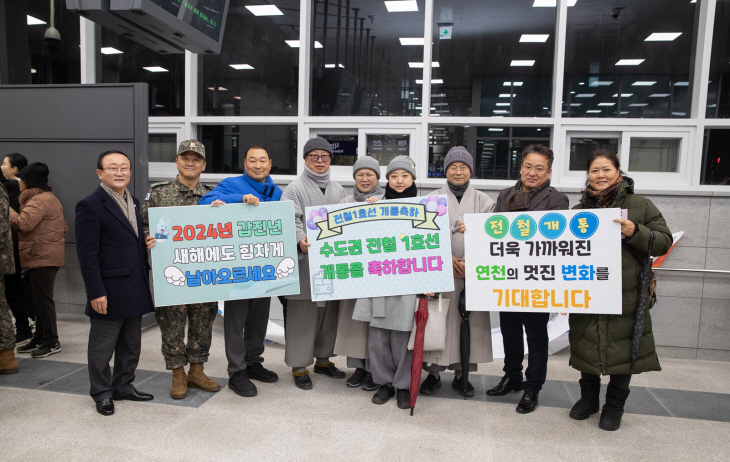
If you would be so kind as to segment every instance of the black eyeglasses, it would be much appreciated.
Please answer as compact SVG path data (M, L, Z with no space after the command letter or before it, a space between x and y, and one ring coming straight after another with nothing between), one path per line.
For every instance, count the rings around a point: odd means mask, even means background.
M324 155L308 154L308 155L312 160L317 161L328 162L331 160L331 156L326 154Z

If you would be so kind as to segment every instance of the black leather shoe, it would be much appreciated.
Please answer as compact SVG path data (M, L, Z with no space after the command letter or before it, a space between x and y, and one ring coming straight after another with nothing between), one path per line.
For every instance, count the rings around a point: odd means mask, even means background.
M368 374L367 370L360 368L356 368L355 372L346 380L346 386L355 388L361 386Z
M362 383L361 389L367 391L373 391L378 389L378 385L374 383L371 372L368 372L363 382Z
M410 391L407 389L398 389L396 394L397 404L398 408L403 409L410 409Z
M538 394L530 392L525 392L522 397L517 406L516 412L523 414L533 412L538 404Z
M114 397L114 399L118 400L141 401L149 401L154 399L153 395L148 393L142 392L135 389L132 392L124 396Z
M257 388L250 380L246 370L244 370L236 373L229 379L228 386L231 390L240 396L245 397L252 397L257 395Z
M294 379L295 385L299 388L303 390L308 390L312 389L312 382L307 370L307 373L304 375L294 375Z
M522 391L522 381L518 382L513 380L506 376L503 376L498 385L490 389L486 393L490 396L503 396L507 394L512 391Z
M373 395L372 402L379 405L384 404L391 398L395 395L395 390L392 386L386 385L381 385L376 393Z
M442 385L440 376L438 377L429 374L421 385L419 389L419 394L429 395L434 393L436 388L438 388Z
M278 381L278 375L274 372L267 369L263 367L262 363L255 362L246 367L246 371L248 379L252 379L267 383L272 383Z
M455 376L452 382L452 387L456 389L460 395L467 397L472 397L476 394L473 386L467 379L466 389L465 393L462 388L462 384L463 376L458 380Z
M106 416L110 416L114 414L114 404L112 398L108 398L104 399L96 400L96 409L99 414Z
M324 366L319 365L315 362L314 371L315 373L327 375L328 377L341 379L346 376L345 372L341 371L342 370L337 369L333 363L329 363L328 365Z

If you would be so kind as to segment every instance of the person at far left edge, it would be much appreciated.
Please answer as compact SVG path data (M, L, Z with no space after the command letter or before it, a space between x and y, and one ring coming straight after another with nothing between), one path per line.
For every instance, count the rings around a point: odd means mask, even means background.
M205 376L203 363L207 361L212 339L212 329L217 313L217 302L182 305L156 307L155 315L162 337L162 353L168 370L172 370L171 399L184 399L187 395L187 387L193 387L209 392L217 392L221 385ZM150 207L197 206L200 199L213 188L200 182L200 176L206 165L205 158L205 149L202 143L195 140L186 140L179 145L175 162L178 172L175 180L153 184L142 205L143 228L146 236L150 236L150 228L155 229L156 223L150 224L148 211ZM190 367L187 376L184 367L189 363ZM185 329L187 323L187 346L185 342Z

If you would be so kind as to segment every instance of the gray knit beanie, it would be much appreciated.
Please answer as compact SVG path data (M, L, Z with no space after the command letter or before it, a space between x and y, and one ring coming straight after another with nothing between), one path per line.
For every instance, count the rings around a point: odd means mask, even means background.
M448 169L450 164L456 162L461 162L467 165L473 174L474 169L473 162L473 158L466 148L462 146L455 146L450 149L447 154L444 160L444 170Z
M365 156L358 159L353 166L353 179L358 171L362 169L369 169L375 172L378 179L380 179L380 166L377 160L370 156Z
M310 139L305 143L303 151L303 156L305 156L309 153L314 150L322 150L327 152L332 156L332 146L328 141L323 138L319 137L315 137Z
M390 173L396 170L401 169L405 170L410 173L415 181L416 179L415 162L408 156L402 155L394 158L388 165L386 171L386 177L390 176Z

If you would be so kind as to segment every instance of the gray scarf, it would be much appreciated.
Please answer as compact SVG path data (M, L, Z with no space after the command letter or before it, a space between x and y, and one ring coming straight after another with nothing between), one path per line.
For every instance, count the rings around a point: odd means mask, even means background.
M321 189L325 189L329 183L330 179L330 172L329 168L325 173L320 174L313 171L306 166L303 172L305 176L311 179Z
M102 181L101 186L118 205L132 227L136 236L139 237L138 232L136 213L135 206L131 193L125 187L124 196L119 195L118 193L104 183Z
M456 186L447 181L447 184L452 193L454 194L458 201L459 203L465 192L468 188L470 184L470 181L467 181L464 185L460 186Z
M354 197L357 202L364 202L367 198L375 196L383 196L384 192L382 186L378 183L374 189L369 192L365 193L361 192L355 186L354 191Z

